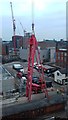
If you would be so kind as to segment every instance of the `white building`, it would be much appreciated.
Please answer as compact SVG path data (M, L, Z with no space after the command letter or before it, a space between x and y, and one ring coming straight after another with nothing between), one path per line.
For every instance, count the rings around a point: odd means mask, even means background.
M66 70L64 69L60 69L54 72L54 81L60 84L67 84L68 83L68 79L66 77Z

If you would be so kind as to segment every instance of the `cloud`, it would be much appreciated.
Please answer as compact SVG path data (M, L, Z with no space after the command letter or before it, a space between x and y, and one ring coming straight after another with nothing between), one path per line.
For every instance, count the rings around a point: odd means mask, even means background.
M46 36L48 37L49 34L50 34L50 36L49 37L53 37L53 33L52 36L51 36L51 33L48 32L51 32L54 33L54 36L56 36L56 34L53 31L54 31L59 34L57 36L63 36L64 35L65 36L65 30L63 35L63 29L61 29L61 26L63 26L63 28L65 28L64 24L65 25L65 18L67 18L65 16L66 13L65 12L66 12L66 0L33 0L34 1L34 19L35 19L35 24L36 26L35 27L36 27L36 32L37 32L37 35L39 39L43 37L44 38ZM31 20L32 20L32 0L0 0L0 16L9 16L10 17L10 21L8 20L8 17L6 17L6 24L8 24L8 26L10 26L12 22L12 16L11 16L11 7L10 7L10 1L12 1L13 4L12 5L13 5L13 12L14 12L14 16L16 20L16 24L17 26L20 26L20 24L17 22L17 19L20 19L26 29L28 29L28 31L31 29L31 23L32 21ZM7 26L5 25L5 20L3 21L3 24L4 24L3 29L4 30L4 34L5 34L4 37L8 38L8 36L11 36L12 34L10 34L8 33L8 35L6 36L6 28L7 28ZM11 31L11 27L10 28L8 27L9 30L8 31L10 30L11 32L12 33L12 31ZM46 33L48 33L45 35L44 34L46 30ZM61 29L61 34L60 34L60 29ZM53 28L56 27L56 28ZM4 18L5 19L5 17ZM60 27L58 28L58 27ZM10 22L11 22L11 23ZM50 25L50 26L49 26ZM40 29L39 29L40 28ZM55 30L54 29L55 29ZM62 35L61 34L62 34ZM10 37L9 38L10 38Z
M56 10L60 10L61 8L64 9L64 5L66 2L66 0L16 0L11 0L13 4L13 9L15 17L16 16L21 16L19 15L26 16L32 15L31 10L32 12L32 1L33 1L34 5L34 11L35 15L39 15L40 16L49 11ZM10 0L1 0L0 3L0 10L2 10L2 15L11 15Z

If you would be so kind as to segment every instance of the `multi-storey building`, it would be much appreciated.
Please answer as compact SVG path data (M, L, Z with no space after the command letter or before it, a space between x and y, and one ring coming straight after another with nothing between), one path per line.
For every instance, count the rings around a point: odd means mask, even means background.
M17 35L13 36L12 37L13 49L14 47L18 49L22 47L23 48L27 48L28 46L28 44L31 33L25 33L25 36L21 36Z
M66 68L67 62L68 62L67 59L67 49L57 49L56 52L56 65L60 66L61 67Z
M31 33L25 33L25 36L23 38L23 48L26 49L28 48L29 39L31 35Z
M42 41L38 42L38 46L39 45L41 49L45 49L50 47L53 48L51 47L56 47L56 41L54 40L44 40L46 41Z
M4 55L4 56L9 54L9 42L5 41L3 41L2 44L2 55Z
M15 35L16 36L12 36L12 37L13 49L14 47L20 49L18 48L23 47L23 36Z

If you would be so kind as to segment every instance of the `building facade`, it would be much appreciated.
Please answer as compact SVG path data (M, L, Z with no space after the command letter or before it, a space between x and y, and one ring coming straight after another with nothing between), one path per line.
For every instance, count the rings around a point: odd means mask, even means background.
M56 65L61 67L66 68L67 62L68 62L67 59L67 49L59 49L57 50L56 51Z
M9 55L9 42L3 41L2 44L2 55L7 56L5 55Z
M66 3L66 37L68 41L68 0Z
M68 0L66 3L66 34L67 44L66 49L67 47L67 62L68 60ZM68 61L67 63L67 67L66 68L68 72ZM67 71L67 75L68 77L68 73Z
M13 48L17 48L20 49L18 48L23 47L23 36L15 35L16 36L12 36L12 38Z
M31 35L31 33L27 32L29 33L25 33L25 36L23 38L23 48L26 49L28 48L29 40L29 39Z

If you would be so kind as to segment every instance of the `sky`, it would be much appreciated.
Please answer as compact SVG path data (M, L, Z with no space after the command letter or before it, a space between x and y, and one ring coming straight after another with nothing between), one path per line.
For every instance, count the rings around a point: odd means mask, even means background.
M3 40L8 41L12 39L13 31L12 20L12 16L11 11L10 2L12 2L14 16L15 20L16 28L16 33L17 35L21 35L25 34L23 32L24 28L27 32L31 32L31 28L32 20L34 21L35 27L35 33L37 40L40 40L38 41L45 39L53 39L60 40L62 37L62 39L66 39L66 2L67 0L4 0L0 0L0 38L1 36ZM32 1L33 1L34 5L33 3L33 16L32 13ZM22 27L23 25L23 29Z

